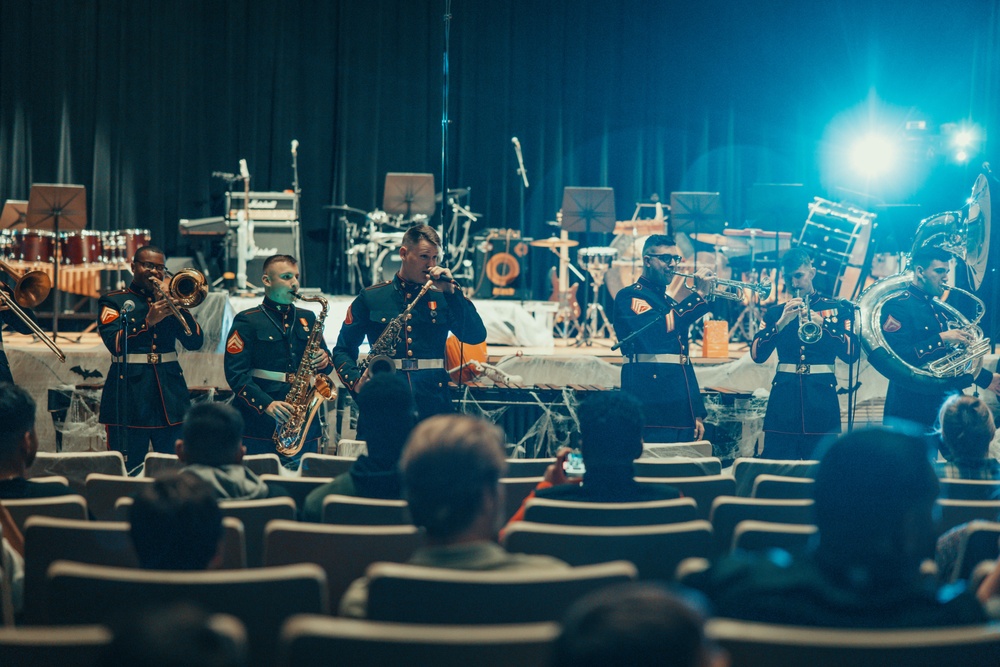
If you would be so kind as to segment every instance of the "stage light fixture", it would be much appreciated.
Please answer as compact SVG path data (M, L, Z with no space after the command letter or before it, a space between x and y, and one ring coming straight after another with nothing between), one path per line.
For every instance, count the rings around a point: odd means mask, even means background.
M962 129L955 134L953 140L954 145L959 148L966 148L970 146L976 138L972 130L966 129Z
M969 158L969 154L964 150L960 150L955 153L955 158L956 162L962 163L966 163Z
M870 133L855 141L850 151L850 159L852 167L858 172L870 178L886 173L894 166L897 158L897 148L891 140L884 136L874 133Z

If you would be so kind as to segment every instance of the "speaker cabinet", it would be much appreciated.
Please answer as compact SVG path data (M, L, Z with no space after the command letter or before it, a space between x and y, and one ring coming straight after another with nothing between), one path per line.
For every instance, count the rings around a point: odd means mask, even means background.
M529 253L531 239L519 238L516 230L489 230L485 236L480 236L475 238L476 258L476 286L474 297L484 299L528 300L532 298L531 289Z
M301 256L298 221L265 221L253 220L253 241L258 250L258 255L247 260L247 279L250 283L259 287L263 273L263 264L267 257L274 254L286 254L294 257L298 260L301 271L303 260ZM236 258L235 237L234 233L230 256Z

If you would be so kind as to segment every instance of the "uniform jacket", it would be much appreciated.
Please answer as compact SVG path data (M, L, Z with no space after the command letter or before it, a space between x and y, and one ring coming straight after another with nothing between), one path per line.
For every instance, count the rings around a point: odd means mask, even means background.
M0 321L9 326L17 333L25 334L29 334L33 333L32 329L10 310L7 309L0 312ZM9 361L3 349L2 338L0 334L0 382L7 382L14 383L9 365ZM22 308L26 315L33 318L34 314L30 309Z
M124 376L123 364L113 361L108 372L102 395L100 410L100 423L136 427L156 427L181 424L190 403L188 389L179 361L171 361L154 364L146 363L127 363L127 395L119 396ZM192 333L189 337L184 333L181 323L171 315L152 327L147 327L145 322L150 306L156 299L154 295L143 291L133 282L128 289L109 293L99 300L99 332L105 345L114 357L120 357L127 350L127 354L163 354L176 352L177 341L187 350L199 350L203 343L203 332L193 316L186 310L180 310ZM133 311L127 314L124 331L121 322L121 307L130 299L135 305Z

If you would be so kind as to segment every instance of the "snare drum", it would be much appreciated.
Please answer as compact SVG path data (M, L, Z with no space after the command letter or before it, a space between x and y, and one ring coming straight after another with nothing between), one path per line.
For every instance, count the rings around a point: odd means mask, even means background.
M98 264L104 262L103 232L84 230L61 235L59 244L60 248L60 263L64 265L79 265Z
M613 261L618 256L618 249L613 247L593 247L580 249L577 254L577 261L581 267L587 270L598 267L605 268L610 267Z
M12 233L11 248L11 256L16 260L31 263L48 263L54 261L55 245L55 233L47 231L27 230L16 230Z

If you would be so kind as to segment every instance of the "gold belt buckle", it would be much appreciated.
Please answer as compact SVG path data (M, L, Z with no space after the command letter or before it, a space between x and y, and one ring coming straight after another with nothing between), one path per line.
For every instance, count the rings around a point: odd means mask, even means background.
M147 363L152 364L156 364L160 363L161 356L160 353L147 353Z
M289 384L294 384L296 379L296 374L291 372L286 372L284 381Z
M810 364L797 364L796 369L796 374L802 374L806 375L810 374Z
M683 354L679 354L679 363L682 365L687 365L689 362L689 356Z

